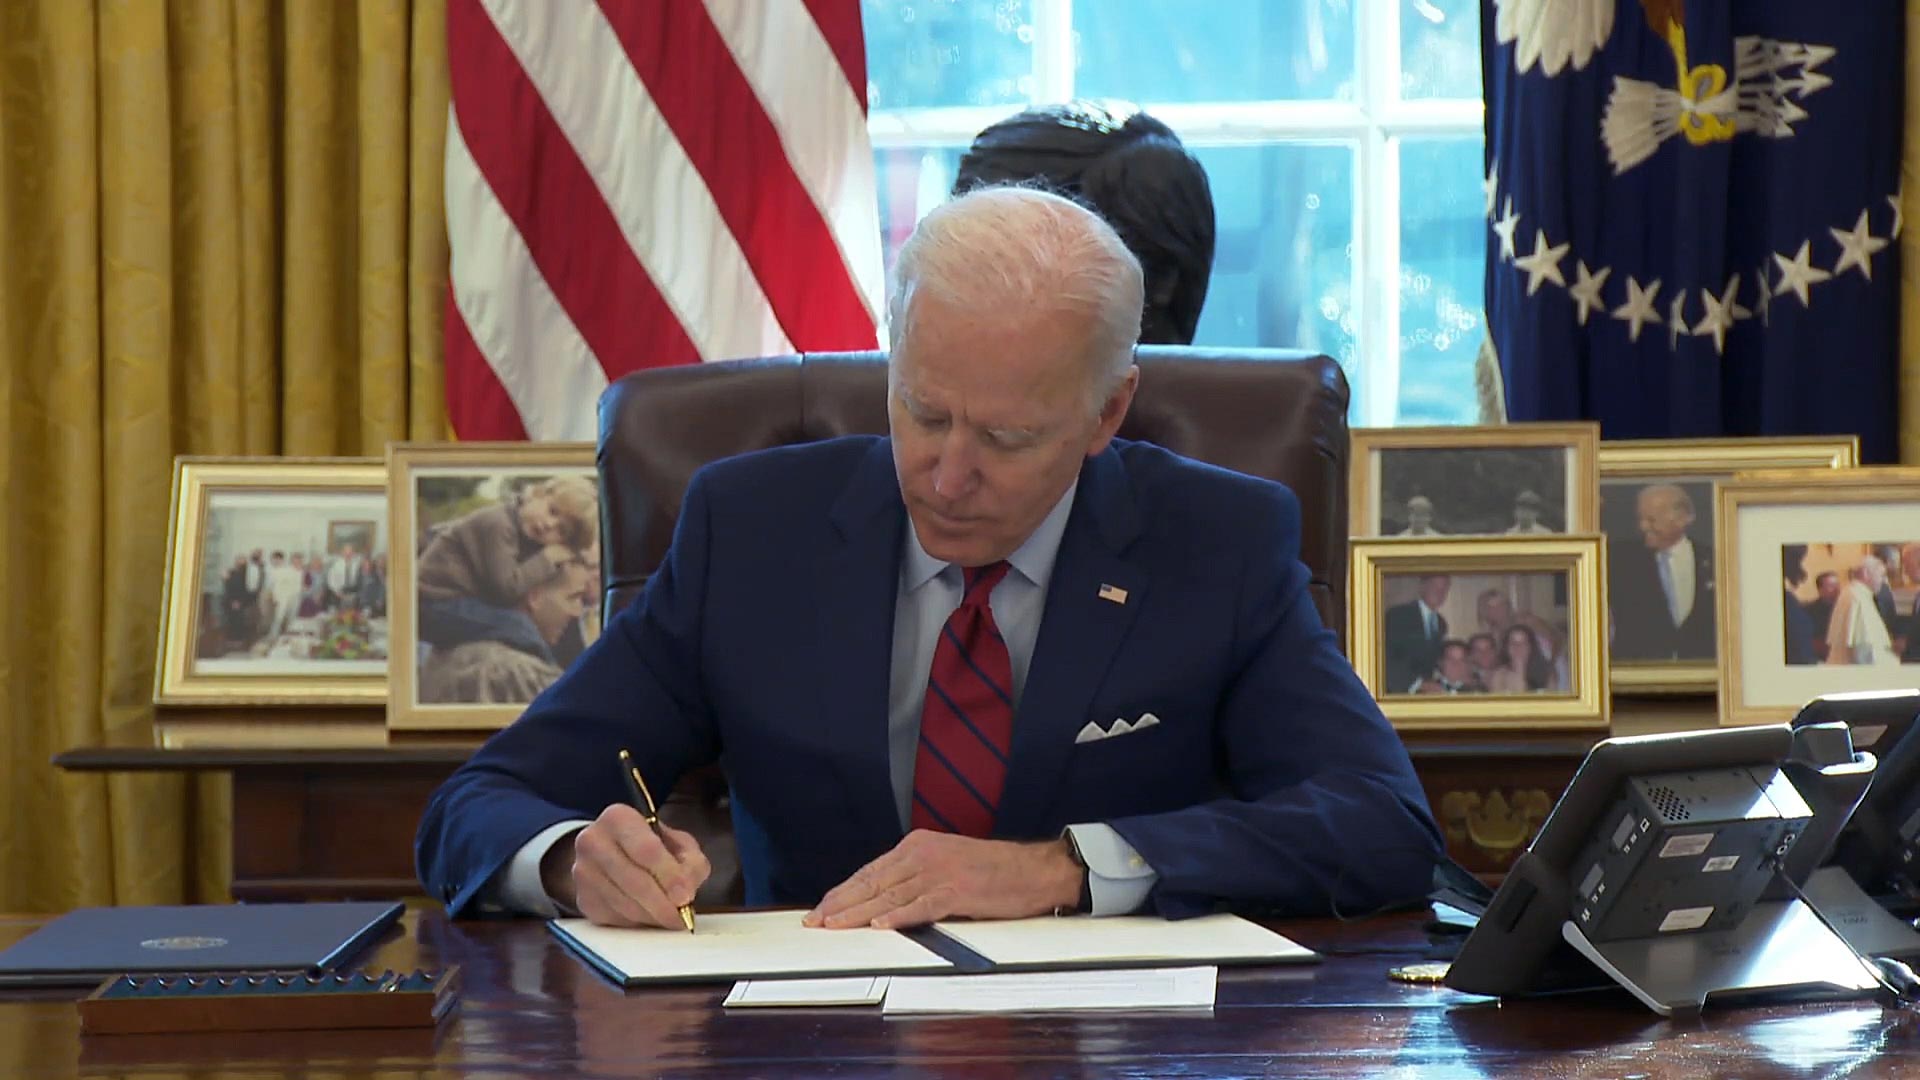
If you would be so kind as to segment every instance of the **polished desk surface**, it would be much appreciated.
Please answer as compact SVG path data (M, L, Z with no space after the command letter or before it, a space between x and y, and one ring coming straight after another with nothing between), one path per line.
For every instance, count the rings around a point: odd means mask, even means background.
M1111 1075L1135 1077L1796 1077L1920 1075L1920 1014L1884 1010L1870 1001L1715 1010L1687 1020L1664 1020L1619 992L1503 1004L1437 987L1402 985L1386 978L1388 967L1420 959L1428 946L1420 915L1398 915L1349 924L1326 920L1275 923L1276 928L1329 956L1311 967L1222 970L1214 1013L883 1019L874 1008L725 1011L719 1005L727 986L621 991L577 961L533 921L448 922L435 910L409 910L404 925L365 960L373 968L459 963L464 968L462 1004L438 1030L79 1037L74 992L0 991L0 1075L7 1078L112 1077L168 1078L490 1076L682 1077ZM0 947L31 931L37 920L0 917Z

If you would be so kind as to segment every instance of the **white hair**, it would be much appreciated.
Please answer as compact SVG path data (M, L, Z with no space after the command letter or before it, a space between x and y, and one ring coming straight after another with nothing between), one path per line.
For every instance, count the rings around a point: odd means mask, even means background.
M909 330L913 297L924 289L963 309L989 318L1043 305L1045 310L1086 315L1094 327L1086 359L1095 411L1103 406L1131 367L1144 303L1143 275L1140 263L1109 224L1092 211L1068 199L1030 187L1006 185L977 188L940 205L925 216L899 251L888 301L889 348L896 351Z

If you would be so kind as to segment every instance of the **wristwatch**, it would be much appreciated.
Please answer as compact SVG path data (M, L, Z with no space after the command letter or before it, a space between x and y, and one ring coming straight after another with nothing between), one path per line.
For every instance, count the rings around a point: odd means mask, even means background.
M1069 856L1080 869L1080 892L1077 906L1070 910L1063 907L1057 907L1053 913L1057 916L1076 913L1090 913L1092 909L1091 886L1091 871L1079 847L1071 829L1065 829L1062 835L1066 842Z

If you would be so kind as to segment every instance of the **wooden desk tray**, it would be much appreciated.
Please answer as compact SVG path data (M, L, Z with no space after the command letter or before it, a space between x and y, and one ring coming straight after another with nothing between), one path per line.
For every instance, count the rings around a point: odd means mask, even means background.
M137 1034L193 1032L433 1027L458 1002L460 969L457 965L446 969L322 974L248 972L118 976L103 983L78 1004L83 1034Z

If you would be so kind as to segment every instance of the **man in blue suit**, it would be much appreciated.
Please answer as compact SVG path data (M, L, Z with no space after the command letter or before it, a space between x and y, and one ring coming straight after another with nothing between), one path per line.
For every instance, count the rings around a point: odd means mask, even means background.
M852 437L749 454L707 465L691 481L668 556L640 597L517 722L493 737L433 796L416 840L421 879L451 910L576 911L602 924L674 926L710 869L693 836L670 829L657 838L625 798L616 753L629 747L655 793L665 793L686 769L717 760L727 776L748 903L808 906L812 925L899 927L950 917L1014 918L1070 909L1189 916L1224 908L1306 914L1361 911L1422 898L1442 844L1405 751L1317 616L1299 559L1300 505L1285 487L1114 438L1138 384L1132 357L1142 303L1141 267L1110 227L1078 204L1033 190L993 188L958 197L929 214L900 252L890 307L890 438Z

